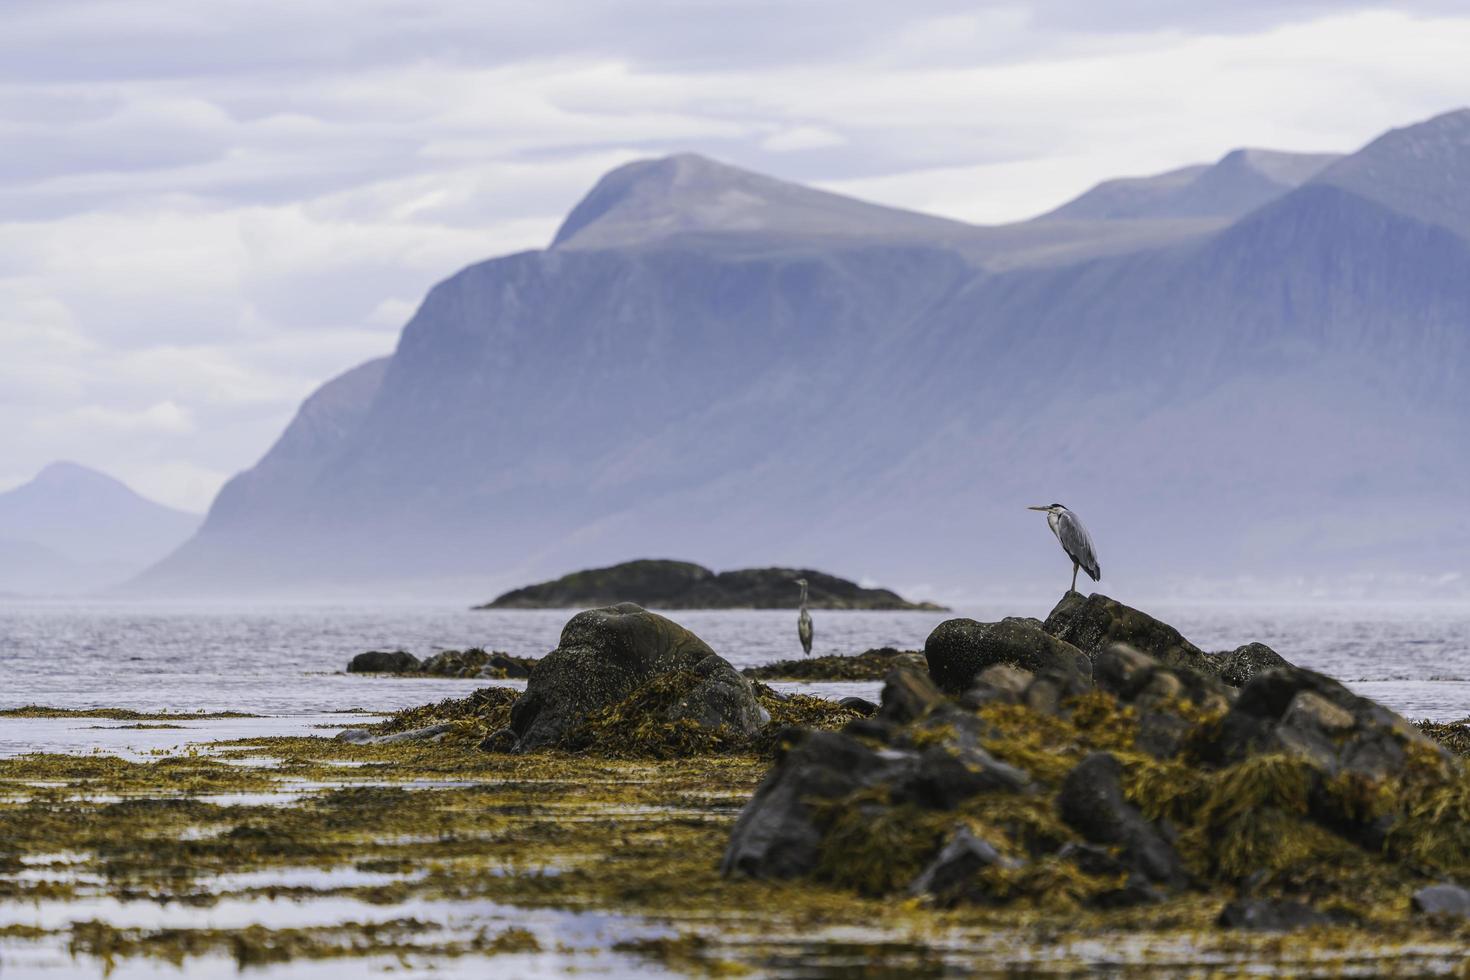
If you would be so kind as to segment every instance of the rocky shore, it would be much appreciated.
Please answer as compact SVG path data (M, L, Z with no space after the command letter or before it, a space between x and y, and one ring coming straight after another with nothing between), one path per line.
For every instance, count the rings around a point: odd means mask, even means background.
M727 877L817 881L872 897L915 898L940 906L1018 904L1056 913L1152 906L1209 895L1220 928L1289 929L1332 923L1366 927L1408 914L1466 919L1470 903L1470 782L1458 754L1391 711L1255 643L1216 655L1203 652L1168 625L1105 596L1070 594L1043 620L1013 618L991 623L952 619L933 630L922 654L879 650L852 660L885 668L882 704L869 709L780 696L744 676L687 629L630 603L581 613L568 622L557 649L533 666L525 693L501 696L473 731L488 752L526 753L547 749L667 758L744 751L770 752L776 761L733 828L721 865ZM1449 744L1463 748L1461 728L1443 725Z

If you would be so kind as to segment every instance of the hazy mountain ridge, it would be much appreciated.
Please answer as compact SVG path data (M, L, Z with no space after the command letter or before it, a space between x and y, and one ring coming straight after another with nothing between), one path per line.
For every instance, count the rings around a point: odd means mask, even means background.
M1337 154L1288 153L1251 148L1232 150L1213 165L1195 165L1157 175L1105 181L1076 198L1041 216L1038 220L1048 221L1060 219L1111 220L1178 218L1238 218L1313 178L1342 157Z
M249 586L288 572L309 578L464 575L499 588L562 568L616 562L637 553L684 552L718 568L760 561L848 568L918 593L1063 575L1065 561L1021 505L1062 499L1089 519L1110 573L1133 579L1459 568L1470 531L1453 499L1470 472L1448 445L1465 444L1470 294L1470 242L1449 224L1352 186L1363 172L1350 156L1229 221L1048 220L969 232L942 221L932 242L902 237L936 219L895 221L884 208L871 241L850 229L826 237L699 212L682 228L640 189L634 212L602 183L566 223L556 248L481 262L435 287L409 325L360 418L328 433L309 465L258 466L249 505L215 511L198 538L149 577L154 588L200 578ZM1373 172L1455 143L1460 113L1370 143ZM824 212L831 228L869 212L815 191L792 214ZM1317 162L1258 156L1237 161L1276 179L1304 177ZM721 172L701 166L697 193L721 199ZM1140 224L1167 229L1152 238L1132 237ZM646 236L629 216L652 213ZM777 181L782 202L802 189Z
M31 594L85 591L119 583L162 558L189 538L199 526L201 517L148 501L115 478L69 461L46 466L33 480L0 494L0 591Z

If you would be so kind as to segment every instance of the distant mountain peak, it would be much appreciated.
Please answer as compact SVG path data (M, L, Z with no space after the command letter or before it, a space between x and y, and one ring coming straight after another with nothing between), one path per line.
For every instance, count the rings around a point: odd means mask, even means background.
M971 226L942 218L880 206L755 173L693 153L630 162L607 173L569 214L551 243L553 248L594 248L636 245L686 233L766 233L807 237L851 235L928 238L966 233Z
M29 483L33 486L47 487L88 485L132 492L125 484L113 477L96 469L71 461L61 460L45 465Z
M1470 197L1464 190L1470 183L1470 108L1460 108L1405 127L1393 129L1323 171L1313 182L1333 185L1429 224L1440 225L1470 240Z

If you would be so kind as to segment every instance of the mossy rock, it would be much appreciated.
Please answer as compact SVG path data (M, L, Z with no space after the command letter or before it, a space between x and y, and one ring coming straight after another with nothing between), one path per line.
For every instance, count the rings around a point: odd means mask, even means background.
M994 665L1009 665L1035 673L1056 673L1065 678L1070 693L1079 693L1092 685L1092 665L1088 656L1074 645L1045 632L1032 620L1011 617L991 624L960 618L946 621L935 628L926 640L924 653L931 677L940 688L950 694L961 694L972 686L980 672Z
M1076 647L1093 659L1113 643L1124 643L1166 665L1188 667L1212 673L1212 659L1170 625L1105 595L1094 593L1084 598L1080 593L1069 592L1052 610L1043 626L1045 632Z
M706 729L726 728L734 737L751 739L768 719L750 683L698 637L677 623L632 604L624 604L578 613L564 627L558 648L537 663L530 676L526 692L513 706L509 727L522 751L561 744L594 716L622 704L640 688L659 677L698 678L693 684L679 687L675 705L661 713L660 720L684 719Z

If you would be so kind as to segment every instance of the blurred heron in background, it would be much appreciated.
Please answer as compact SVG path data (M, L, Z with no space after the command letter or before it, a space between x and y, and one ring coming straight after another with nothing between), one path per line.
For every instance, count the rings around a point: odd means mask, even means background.
M808 581L804 578L796 579L796 584L801 587L801 596L798 620L798 635L805 655L810 655L813 639L813 622L807 607L808 593Z

